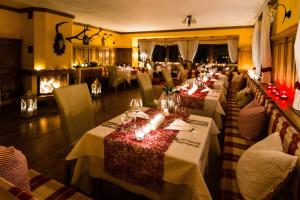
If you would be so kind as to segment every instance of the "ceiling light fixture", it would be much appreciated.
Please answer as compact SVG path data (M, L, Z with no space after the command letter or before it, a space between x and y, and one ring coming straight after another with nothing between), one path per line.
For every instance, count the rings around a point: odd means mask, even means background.
M185 24L187 23L189 27L192 23L194 24L197 23L196 19L192 17L194 16L190 15L187 15L183 21L184 25Z

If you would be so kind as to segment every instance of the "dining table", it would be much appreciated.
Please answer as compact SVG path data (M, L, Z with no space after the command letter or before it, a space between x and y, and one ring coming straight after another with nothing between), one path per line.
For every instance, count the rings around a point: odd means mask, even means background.
M117 71L117 77L125 79L127 83L128 82L130 84L131 84L131 80L135 80L136 78L137 71L136 69L128 68L119 67Z
M184 114L184 115L171 114L165 117L162 123L145 136L144 140L139 140L135 137L136 129L134 129L132 123L140 124L149 124L159 115L161 115L161 111L157 109L143 107L142 111L148 115L149 119L139 118L120 127L124 113L113 118L84 133L69 154L67 155L66 160L77 159L72 179L72 183L87 193L91 192L91 178L99 178L113 183L131 192L142 195L150 199L212 199L206 184L204 177L209 165L208 159L210 151L210 140L217 137L220 132L213 119L208 117ZM176 122L180 122L188 125L190 129L175 129L169 128Z

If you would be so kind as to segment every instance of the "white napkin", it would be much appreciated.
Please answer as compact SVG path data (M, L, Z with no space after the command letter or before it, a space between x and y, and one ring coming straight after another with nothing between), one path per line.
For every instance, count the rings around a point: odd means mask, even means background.
M136 116L138 118L146 119L150 119L148 114L147 114L142 111L140 111L136 113L134 112L129 112L127 113L128 117L133 118Z
M174 121L167 127L164 129L172 130L187 131L191 130L194 128L191 125L184 121L180 119L177 119Z
M202 92L211 92L213 90L210 88L206 87L202 90L200 91Z
M214 81L212 82L219 81L217 79L213 78L209 81Z

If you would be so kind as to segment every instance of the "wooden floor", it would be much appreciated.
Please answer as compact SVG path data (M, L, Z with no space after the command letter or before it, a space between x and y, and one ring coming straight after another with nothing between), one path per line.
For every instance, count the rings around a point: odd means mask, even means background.
M50 101L44 102L39 102L38 112L38 116L31 119L24 119L20 117L19 108L19 104L0 107L0 145L9 146L14 146L25 154L28 160L29 167L43 174L61 182L65 184L66 173L65 164L64 166L65 152L64 150L67 145L67 143L64 136L59 112L54 100ZM137 85L123 90L121 89L117 92L111 91L107 91L99 98L93 100L97 125L115 116L120 114L129 109L129 103L132 98L140 98L140 91ZM103 186L104 196L100 199L124 199L122 200L145 199L106 182ZM214 181L208 181L208 186L210 189L213 196L216 194L216 189L218 184ZM158 98L162 91L162 86L156 85L154 87L155 98ZM214 180L215 180L218 173L213 171L212 175ZM215 170L219 167L213 167Z

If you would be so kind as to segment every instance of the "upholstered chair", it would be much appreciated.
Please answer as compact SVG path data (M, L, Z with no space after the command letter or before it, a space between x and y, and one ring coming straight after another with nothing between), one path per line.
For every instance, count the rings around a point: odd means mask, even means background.
M165 80L165 86L169 87L173 87L174 86L171 74L169 70L167 69L163 69L162 72L163 76Z
M118 86L123 83L124 83L124 88L125 86L125 82L126 82L125 78L122 78L118 77L117 72L117 67L115 66L109 66L107 67L110 78L109 81L109 85L110 89L112 86L115 90L116 91Z
M186 81L187 79L187 72L184 68L183 65L179 64L178 68L180 75L180 77L182 81L182 83Z
M61 119L65 135L68 140L69 144L68 148L66 150L66 155L70 151L84 133L89 130L95 127L95 121L94 110L90 94L88 87L86 83L82 84L72 85L55 89L54 90L54 97L57 103L61 115ZM74 163L67 161L68 174L67 175L67 181L70 181L72 166Z
M137 75L138 84L139 84L141 90L143 105L145 107L149 107L156 108L156 102L154 98L154 95L152 83L150 78L149 74L145 73L142 73L138 72Z

